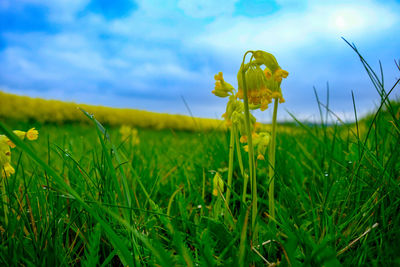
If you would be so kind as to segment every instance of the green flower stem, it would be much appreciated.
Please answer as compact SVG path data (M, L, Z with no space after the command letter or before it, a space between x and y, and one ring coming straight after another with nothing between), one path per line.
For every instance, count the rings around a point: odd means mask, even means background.
M233 168L234 148L235 135L234 132L234 126L232 125L230 129L230 136L229 155L229 162L228 179L227 183L228 187L226 193L226 209L230 208L229 207L229 204L231 192L230 189L232 185ZM226 210L226 215L228 211L229 210Z
M238 159L239 166L240 168L241 174L244 180L243 183L243 187L242 202L245 203L246 201L247 188L248 178L248 174L247 176L244 172L243 162L241 152L239 137L236 126L234 124L234 129L236 148Z
M274 106L272 124L272 133L270 146L269 151L269 214L272 219L275 219L275 208L274 195L275 163L275 154L276 138L277 118L278 100L276 97L274 100Z
M245 76L245 71L243 68L242 71L243 88L244 96L244 102L245 120L247 136L248 141L249 163L249 169L251 185L252 203L252 223L251 225L253 230L254 230L257 213L258 213L257 208L257 192L256 175L255 168L254 151L252 139L252 135L250 125L250 119L248 99L247 93L247 86ZM248 53L252 51L249 51L245 53L242 63L242 68L244 65L245 58Z
M6 192L5 186L6 174L5 177L2 178L1 187L2 198L4 213L5 219L4 217L5 226L8 226L8 202ZM1 172L6 172L3 170L1 170ZM1 179L1 174L0 177Z
M237 127L235 126L237 125L233 125L234 129L235 141L237 154L239 166L241 174L244 178L244 170L242 157L241 152L239 136Z

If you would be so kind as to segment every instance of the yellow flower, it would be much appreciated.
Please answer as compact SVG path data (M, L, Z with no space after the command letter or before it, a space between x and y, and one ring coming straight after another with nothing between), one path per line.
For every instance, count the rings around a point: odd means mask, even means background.
M18 130L15 130L12 132L22 140L24 140L26 136L26 138L31 141L39 139L38 138L38 132L35 128L31 128L26 132ZM15 148L16 145L10 140L8 138L8 144L11 148Z
M280 83L282 80L282 78L287 78L289 73L285 70L283 70L279 68L274 74L274 79L278 82Z
M13 133L16 135L22 140L25 138L26 132L18 130L14 130Z
M33 140L37 140L38 138L38 134L39 134L37 130L34 128L29 129L26 133L26 136L28 140L32 141Z
M243 70L246 69L244 76L245 76L247 87L247 93L248 101L249 105L254 105L258 108L262 106L263 109L268 106L268 103L272 102L271 93L271 89L269 88L270 84L269 85L268 79L264 71L260 67L259 65L255 64L246 64L245 68L242 66L239 71L237 76L238 80L238 85L239 87L237 95L240 99L244 99L244 95L243 88L244 84L243 79Z
M224 183L221 176L217 171L213 179L213 189L212 193L214 196L218 196L220 191L222 194L224 191Z
M9 162L6 162L3 166L1 170L2 176L5 177L10 177L12 173L13 175L15 172L14 168L13 168Z
M11 154L10 147L8 143L9 139L4 135L0 135L0 171L2 175L2 176L9 177L11 173L14 173L14 170L10 164L11 158Z
M274 98L278 98L280 103L284 102L282 95L280 86L282 79L287 77L289 73L281 68L278 64L275 57L271 54L260 50L253 52L254 59L251 62L241 66L237 77L238 79L238 93L235 95L240 99L244 99L243 84L243 71L246 80L247 90L247 96L249 105L254 105L262 111L266 110ZM265 66L264 70L261 69L261 65Z
M257 159L260 160L264 160L264 156L263 156L265 153L270 141L270 134L267 132L261 132L257 134L258 133L253 132L252 134L253 142L253 146L257 152L258 154ZM248 152L248 145L245 145L244 148L245 151Z
M233 87L232 85L224 81L222 72L220 72L214 76L215 80L216 80L215 85L215 87L212 93L219 97L226 97L233 93L234 88Z
M15 148L16 146L12 141L8 139L7 142L7 143L11 148Z
M269 68L265 68L264 72L266 76L267 79L270 79L272 76L272 74Z

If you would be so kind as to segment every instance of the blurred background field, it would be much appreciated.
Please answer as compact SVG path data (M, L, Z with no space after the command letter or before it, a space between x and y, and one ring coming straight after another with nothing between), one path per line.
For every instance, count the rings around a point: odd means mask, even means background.
M130 109L111 108L100 106L94 106L82 104L69 103L57 100L46 100L38 98L33 98L25 96L18 96L0 91L0 97L1 101L0 110L0 118L11 121L26 122L51 123L61 125L71 123L88 123L87 119L78 108L82 108L91 113L96 114L96 118L106 125L113 126L120 126L125 124L131 126L136 127L158 129L166 129L171 128L177 130L188 130L190 131L203 130L203 131L220 128L224 128L222 121L212 119L198 118L194 118L189 116L179 115L164 114L146 111Z

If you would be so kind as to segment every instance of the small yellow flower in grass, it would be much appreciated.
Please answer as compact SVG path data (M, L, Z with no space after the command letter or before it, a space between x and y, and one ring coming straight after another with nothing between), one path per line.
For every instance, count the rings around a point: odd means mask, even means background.
M34 128L32 128L27 131L28 132L17 130L15 130L12 132L22 140L24 140L26 136L26 138L31 141L39 139L38 138L38 131ZM15 148L15 144L10 140L8 138L8 144L11 148Z
M7 138L7 143L9 147L13 148L17 147L16 146L12 141Z
M247 143L247 136L246 135L242 135L240 138L240 143Z
M269 144L270 140L270 134L266 132L262 132L258 133L253 132L252 135L253 142L253 146L258 154L257 159L260 160L265 160L264 155ZM243 146L243 147L246 152L248 152L249 148L248 145Z
M11 158L11 154L10 147L8 143L9 139L4 135L0 135L0 168L1 176L4 177L8 177L13 173L15 172L13 168L10 164Z
M37 130L34 128L29 129L26 133L26 135L27 139L31 141L39 139L38 138L38 134L39 134Z
M14 148L16 146L15 145L8 137L4 135L0 135L0 168L1 176L5 177L9 177L10 175L15 173L15 171L11 164L11 152L10 148ZM12 132L22 140L24 141L25 137L29 140L36 140L38 137L38 131L34 129L36 128L32 128L26 132L18 130L15 130Z
M22 140L25 138L26 132L18 130L15 130L12 132ZM8 139L8 144L11 148L15 148L16 146L12 141Z
M257 159L260 160L264 160L264 155L268 146L270 142L271 137L269 133L267 132L260 132L254 139L254 144L256 148L258 154Z
M26 132L18 130L14 130L13 133L16 135L22 140L25 138L26 134Z
M13 175L15 172L14 168L12 166L9 162L6 162L4 166L2 168L1 172L3 177L10 177L12 173Z
M224 191L224 183L221 176L217 171L213 179L213 189L212 193L214 196L218 196L220 191L222 194Z

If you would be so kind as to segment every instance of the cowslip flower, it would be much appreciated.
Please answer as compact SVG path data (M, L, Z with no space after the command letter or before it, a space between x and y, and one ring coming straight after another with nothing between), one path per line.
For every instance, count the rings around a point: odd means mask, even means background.
M256 152L257 152L257 159L260 160L265 160L264 155L269 144L271 138L270 133L266 132L262 132L258 133L253 132L252 134L253 146L254 147ZM248 145L244 145L243 148L246 151L244 152L248 152L249 148ZM247 143L247 138L246 136L246 141ZM241 143L245 143L245 142L241 142Z
M226 97L233 93L234 89L234 87L230 84L224 81L222 72L220 72L214 76L215 81L216 79L215 86L215 87L212 93L219 97Z
M38 131L34 128L32 128L27 131L28 132L18 130L14 130L13 133L17 136L22 140L23 140L26 138L31 141L39 139L38 138ZM15 148L15 144L10 140L8 138L8 143L11 148Z
M39 139L38 138L38 131L34 128L32 128L28 130L25 135L27 139L31 141Z
M13 174L16 172L11 164L11 152L10 148L15 148L15 144L6 136L4 135L0 135L0 166L1 176L4 177L10 177L12 173ZM27 132L18 130L14 130L13 132L16 136L22 140L26 138L31 141L34 140L38 139L38 131L34 128L30 128Z
M245 72L245 77L247 85L247 95L249 104L254 104L252 105L260 106L262 110L267 108L268 104L272 102L271 91L268 87L268 80L264 72L259 65L255 64L246 64L247 69ZM242 71L242 67L239 71L237 76L239 89L238 90L237 97L244 100L244 91L243 87L244 85Z
M11 159L11 153L9 143L8 144L9 139L4 135L0 135L0 166L1 170L0 170L2 178L3 177L8 177L13 173L15 172L13 167L10 165Z
M253 134L253 144L256 149L257 155L257 159L260 160L265 160L264 155L268 146L270 142L271 137L269 133L267 132L261 132L257 134Z
M281 68L272 54L262 51L253 51L254 60L242 66L239 71L237 76L239 88L238 90L237 97L244 100L244 93L243 88L244 84L243 79L243 73L244 71L247 87L247 95L249 103L250 104L258 106L262 111L266 110L273 99L278 99L280 103L284 102L280 86L283 78L287 78L289 73ZM264 70L260 67L263 65L265 66Z

